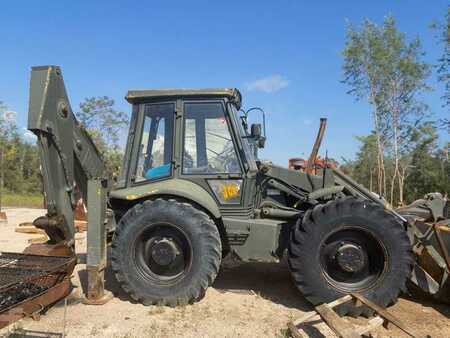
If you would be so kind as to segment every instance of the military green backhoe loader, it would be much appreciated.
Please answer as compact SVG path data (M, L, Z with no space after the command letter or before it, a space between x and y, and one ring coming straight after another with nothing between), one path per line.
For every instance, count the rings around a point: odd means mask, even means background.
M357 292L384 307L394 303L413 270L422 271L416 264L412 249L414 242L406 217L385 207L384 201L336 169L323 168L315 174L290 170L258 160L254 147L264 146L265 130L256 123L247 128L247 114L241 114L241 93L235 89L130 90L125 98L133 107L121 176L113 183L105 174L101 157L87 133L77 121L69 104L60 68L55 66L32 68L28 129L35 133L38 139L48 214L34 223L46 231L50 239L49 245L64 245L72 250L74 245L73 213L77 190L87 202L88 212L87 257L88 282L87 303L100 304L108 298L103 289L103 272L106 266L106 245L111 238L111 264L117 280L130 297L144 304L178 305L197 301L215 280L223 257L229 253L243 261L279 262L285 254L294 282L302 294L313 304L332 301L348 293ZM368 310L362 306L342 304L339 312L357 315Z

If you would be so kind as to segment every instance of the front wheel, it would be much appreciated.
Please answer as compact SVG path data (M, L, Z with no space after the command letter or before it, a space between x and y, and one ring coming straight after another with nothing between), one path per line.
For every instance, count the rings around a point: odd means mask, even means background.
M112 267L118 281L126 292L135 300L147 305L156 304L173 306L192 302L200 298L204 293L206 289L214 280L218 272L221 260L221 243L218 230L212 219L208 215L189 204L171 200L158 199L154 201L146 201L133 207L122 218L116 230L112 245Z
M346 198L329 202L327 204L318 206L308 212L294 230L291 237L288 260L290 269L296 285L306 298L314 305L332 301L346 294L356 292L385 307L395 303L399 294L404 288L411 271L413 260L410 243L402 224L391 214L375 203L355 198ZM355 307L347 302L336 309L342 314L358 315L362 313L371 314L367 307Z

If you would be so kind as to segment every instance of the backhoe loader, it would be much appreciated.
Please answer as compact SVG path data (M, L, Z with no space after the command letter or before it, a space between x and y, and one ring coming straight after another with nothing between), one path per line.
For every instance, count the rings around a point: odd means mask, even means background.
M206 89L130 90L126 97L132 108L129 132L120 176L115 182L105 175L105 168L101 156L85 129L77 120L70 105L60 68L56 66L32 67L28 128L37 136L47 209L47 215L34 221L35 226L45 230L50 239L45 248L64 247L67 252L74 253L74 210L78 192L86 202L88 211L87 254L88 287L85 301L90 304L102 304L109 299L108 293L104 291L104 273L107 263L107 244L111 245L110 264L117 280L132 299L141 303L174 306L198 301L216 278L223 257L229 254L242 261L279 262L285 255L295 284L304 297L313 304L329 302L349 293L356 292L384 307L394 303L409 278L421 287L423 276L430 276L416 262L413 249L416 242L414 228L400 213L386 207L384 200L357 183L337 169L325 166L314 173L290 170L258 159L256 148L264 146L266 135L260 124L253 124L248 128L247 114L241 112L241 93L236 89L224 88ZM346 304L339 305L339 313L357 315L370 311L362 305Z

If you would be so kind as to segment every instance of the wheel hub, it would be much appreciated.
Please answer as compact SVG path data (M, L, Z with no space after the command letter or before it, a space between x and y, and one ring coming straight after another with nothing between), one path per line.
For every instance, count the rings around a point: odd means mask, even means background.
M159 265L164 266L170 265L176 258L180 253L176 244L172 239L163 238L154 242L151 248L151 256L154 261Z
M367 262L367 256L364 250L359 246L355 244L351 243L342 243L337 250L335 257L338 264L341 269L347 272L358 272L363 269Z

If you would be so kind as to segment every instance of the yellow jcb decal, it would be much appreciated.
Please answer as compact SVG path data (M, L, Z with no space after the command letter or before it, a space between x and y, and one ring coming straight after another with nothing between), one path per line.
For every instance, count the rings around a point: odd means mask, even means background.
M226 184L223 184L222 186L222 190L221 192L224 199L224 200L228 200L239 196L239 185L238 185L234 183L230 183Z

